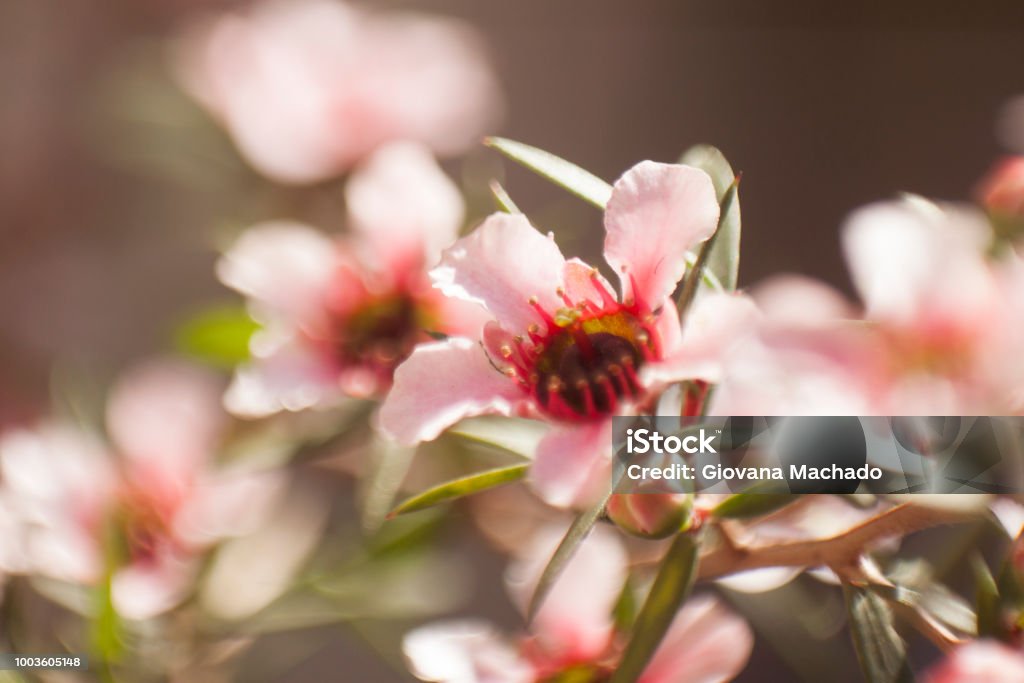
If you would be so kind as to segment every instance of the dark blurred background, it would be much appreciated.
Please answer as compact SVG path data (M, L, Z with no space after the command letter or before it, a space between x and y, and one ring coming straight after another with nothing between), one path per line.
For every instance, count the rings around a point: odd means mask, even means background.
M1024 90L1024 4L1017 0L915 0L896 3L825 3L808 0L712 2L589 0L585 2L426 0L407 5L466 18L485 33L507 95L507 116L501 134L548 149L610 180L640 159L674 160L689 145L706 141L720 147L743 175L744 236L741 279L747 285L778 271L800 271L848 289L836 232L851 208L904 190L944 199L966 199L980 176L1001 152L993 128L1001 103ZM0 338L0 423L30 414L44 404L50 370L57 361L109 373L129 360L171 347L175 325L209 302L231 300L213 277L212 264L224 234L250 219L290 213L304 196L285 193L267 201L257 180L241 169L225 138L172 87L160 41L190 12L227 4L195 0L11 0L0 5ZM534 211L542 227L570 226L566 250L599 258L600 214L518 169L509 168L505 184L520 206ZM481 149L460 170L496 167L495 155ZM756 681L756 657L744 678ZM344 648L334 654L365 658Z

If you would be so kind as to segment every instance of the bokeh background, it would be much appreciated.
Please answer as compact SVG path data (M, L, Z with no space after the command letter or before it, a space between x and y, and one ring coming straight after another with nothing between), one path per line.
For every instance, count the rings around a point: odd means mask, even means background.
M809 0L709 2L666 0L632 3L609 0L482 2L475 0L425 0L405 6L464 18L484 32L507 96L505 122L497 133L550 150L610 180L640 159L672 160L693 143L708 142L720 147L743 174L744 237L741 284L782 271L805 272L848 290L836 233L845 215L856 206L906 190L941 199L967 199L976 181L1002 152L995 125L1002 104L1024 89L1024 4L1014 0L823 3ZM234 300L214 279L212 265L226 238L255 219L296 214L325 225L336 219L330 187L267 193L265 183L241 165L225 136L177 89L167 72L164 40L187 15L229 3L198 0L15 0L0 5L0 258L0 425L45 410L53 368L70 368L101 380L132 360L174 347L176 327L210 302ZM565 249L593 261L600 256L600 214L482 149L447 169L467 181L479 213L487 210L472 179L482 172L504 175L507 189L542 227L559 230ZM317 680L344 666L343 680L388 681L408 678L381 665L365 642L347 631L309 635L312 647L281 680ZM473 555L482 588L472 612L490 612L509 625L516 620L497 587L500 560L481 554ZM759 680L786 669L761 642L741 680Z

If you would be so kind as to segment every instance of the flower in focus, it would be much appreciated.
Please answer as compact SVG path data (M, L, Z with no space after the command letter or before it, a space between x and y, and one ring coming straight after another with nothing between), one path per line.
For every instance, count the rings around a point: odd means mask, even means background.
M179 49L178 70L186 89L218 118L228 130L244 157L258 170L274 180L291 183L305 183L325 179L348 169L384 143L399 140L417 141L444 155L466 149L494 124L498 107L498 88L474 32L455 21L404 14L379 14L332 0L268 1L234 12L203 22L185 34Z
M929 671L925 678L926 683L1015 683L1024 679L1024 653L996 641L986 640L977 640L958 647L949 654L946 659Z
M259 524L281 484L275 475L234 469L215 469L211 460L225 424L220 410L218 381L193 367L169 361L154 361L130 372L115 386L108 404L106 425L114 455L96 436L80 428L57 423L46 424L35 430L11 431L0 440L0 469L3 501L14 519L24 552L16 571L39 574L74 583L96 585L110 573L113 602L119 613L130 618L148 618L173 607L184 598L198 570L201 551L221 538L244 533Z
M615 533L599 527L584 541L554 586L532 623L530 633L516 640L504 637L484 621L454 621L429 624L408 633L402 646L414 674L423 680L447 683L529 683L555 680L604 681L617 664L623 642L610 615L625 581L627 556ZM747 624L712 597L692 597L675 618L663 641L639 679L639 683L677 683L730 680L743 668L752 650L753 636ZM559 539L557 534L540 534L509 570L507 578L511 595L519 607L524 607Z
M686 270L685 253L708 238L716 230L719 208L710 178L700 169L645 161L632 168L616 182L605 215L605 259L620 277L619 296L597 270L576 259L566 260L551 237L542 236L522 214L496 214L444 252L440 265L431 274L439 288L450 296L481 303L494 318L484 329L482 344L464 337L419 347L396 372L394 386L381 411L381 426L400 442L409 444L432 439L463 417L485 413L519 414L551 421L555 426L538 447L530 476L535 488L549 504L564 506L587 501L606 480L610 470L611 416L649 406L657 389L680 379L718 380L720 370L718 361L737 327L744 326L754 313L751 302L739 295L714 294L699 298L688 315L684 335L671 294Z
M248 297L252 315L265 326L251 341L252 363L239 369L225 399L230 412L249 417L266 415L283 409L293 410L333 404L345 396L367 397L379 395L389 388L394 368L420 343L431 339L430 334L477 334L484 320L480 306L447 298L431 286L425 269L436 262L441 249L454 241L463 216L463 203L453 183L442 172L425 149L407 143L383 147L351 178L345 189L351 239L335 240L306 225L287 222L264 223L247 230L220 260L216 270L222 282Z
M852 320L851 307L823 286L791 279L772 293L771 303L759 298L765 316L755 344L736 348L736 362L729 365L733 372L716 394L711 410L725 414L838 414L883 415L998 414L1020 410L1024 365L1018 350L1024 338L1024 271L1012 255L1000 262L986 261L985 253L990 233L985 217L966 209L939 206L917 198L871 205L855 213L844 228L843 243L854 283L864 304L863 320Z

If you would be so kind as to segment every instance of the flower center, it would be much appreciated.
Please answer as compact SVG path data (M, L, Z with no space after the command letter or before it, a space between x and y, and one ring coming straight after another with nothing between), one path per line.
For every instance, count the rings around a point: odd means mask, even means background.
M130 488L122 496L115 518L119 531L125 558L128 562L148 564L155 561L162 545L173 542L167 511L162 510L157 501L151 499L145 492Z
M576 303L559 291L566 306L550 314L534 300L530 300L545 325L532 325L528 331L528 338L516 337L513 345L501 346L501 354L508 364L505 372L517 380L543 410L553 418L565 420L594 419L614 413L622 402L639 399L643 390L636 372L644 363L657 355L656 336L651 326L653 315L643 315L637 304L624 304L617 302L595 273L591 278L602 300L599 304L587 298Z
M327 338L322 340L328 352L339 368L359 367L373 372L385 387L390 381L395 367L409 355L417 344L430 339L424 329L429 329L434 316L423 303L407 293L399 293L373 298L347 314L334 317L331 321Z

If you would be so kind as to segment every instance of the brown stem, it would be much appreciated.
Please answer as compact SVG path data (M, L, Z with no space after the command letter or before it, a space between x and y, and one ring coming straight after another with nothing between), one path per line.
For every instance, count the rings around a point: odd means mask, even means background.
M900 536L935 526L973 521L980 516L976 510L947 509L904 503L887 510L838 535L829 538L782 543L761 548L744 548L724 541L709 548L700 558L698 580L710 580L741 571L770 567L807 567L826 566L846 574L849 569L857 567L859 558L868 544L886 537Z

